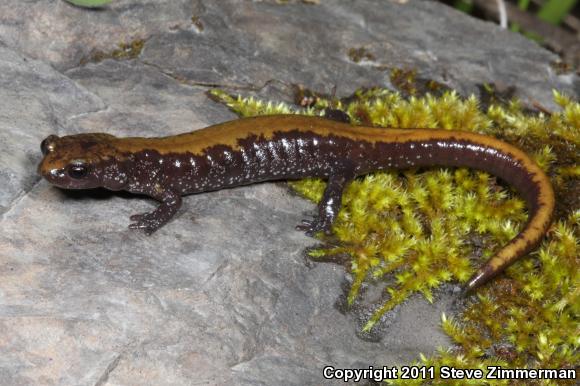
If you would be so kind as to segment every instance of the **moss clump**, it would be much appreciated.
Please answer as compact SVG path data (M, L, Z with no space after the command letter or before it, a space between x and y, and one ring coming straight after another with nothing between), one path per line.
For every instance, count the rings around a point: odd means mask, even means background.
M430 79L421 78L417 76L417 71L413 69L405 69L395 68L390 71L389 78L391 83L406 96L414 96L423 95L427 93L438 95L446 91L451 91L447 86Z
M461 315L455 318L442 317L442 327L455 343L453 349L441 350L430 358L421 355L417 366L434 366L437 376L442 365L460 368L479 368L487 372L487 366L498 365L505 368L568 369L575 368L580 362L580 336L579 332L580 300L579 242L580 234L580 210L576 210L566 218L556 222L547 240L535 255L537 259L527 259L509 269L505 278L498 280L479 293L477 298L472 301ZM517 381L477 380L477 385L573 385L576 381L554 380L528 380ZM464 381L456 381L436 379L429 382L423 380L411 381L392 381L396 385L424 384L443 385L464 385Z
M364 47L359 47L355 48L353 47L348 50L347 54L350 59L351 60L356 63L358 63L364 60L371 61L375 60L375 56L369 51Z
M98 63L106 59L126 60L131 59L138 57L141 53L144 47L145 41L144 39L136 39L129 42L124 42L119 44L117 49L109 52L105 52L98 50L91 53L89 57L81 60L80 64L83 65L90 62Z
M523 202L507 188L485 173L460 169L408 170L401 173L377 173L357 179L347 189L343 197L342 209L333 228L335 241L310 252L313 258L334 260L333 255L349 255L348 267L354 279L347 298L350 305L356 301L363 282L386 282L385 299L365 325L364 330L370 330L382 316L416 292L422 293L428 301L433 301L433 290L448 281L465 282L472 272L518 232L527 218ZM443 328L457 344L453 349L442 351L431 358L421 357L422 365L438 367L443 365L478 368L487 364L500 364L506 367L558 368L575 366L579 361L580 262L578 256L580 209L576 206L558 206L555 225L540 249L513 266L491 285L480 290L460 317L443 319ZM347 112L353 123L389 127L463 129L496 136L522 147L552 176L558 197L578 197L580 126L580 105L555 91L554 98L562 110L553 114L525 112L520 103L514 100L506 105L492 104L483 112L476 97L460 98L453 92L445 92L439 97L431 96L403 98L397 93L382 89L360 90L347 100L339 101L317 98L304 114L322 114L323 109L331 105ZM215 90L214 95L243 116L291 112L287 105L266 103L249 98L235 98ZM294 189L313 201L319 201L325 186L323 181L312 179L290 184ZM434 384L454 384L435 380Z

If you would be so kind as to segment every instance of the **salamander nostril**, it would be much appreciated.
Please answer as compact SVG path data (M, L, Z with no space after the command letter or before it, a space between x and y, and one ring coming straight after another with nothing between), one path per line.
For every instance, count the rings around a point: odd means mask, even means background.
M43 155L47 155L50 151L51 152L55 150L55 141L59 138L55 135L51 135L47 137L41 142L40 148Z

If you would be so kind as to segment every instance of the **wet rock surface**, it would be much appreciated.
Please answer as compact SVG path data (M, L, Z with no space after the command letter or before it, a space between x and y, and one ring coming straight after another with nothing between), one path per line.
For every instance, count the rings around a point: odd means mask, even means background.
M340 312L337 306L347 275L342 267L329 264L305 264L303 250L316 242L293 229L314 205L290 194L284 184L269 183L186 197L181 211L173 221L150 237L127 229L129 215L149 210L155 204L150 200L109 192L65 192L48 185L36 175L40 141L49 134L103 131L118 135L166 135L189 131L236 117L230 111L207 98L205 92L211 87L291 101L291 82L329 93L335 85L340 96L364 86L389 86L389 70L394 67L415 68L421 76L434 79L464 93L475 92L479 83L490 82L517 86L517 95L551 108L551 88L574 92L578 78L555 75L549 63L557 58L526 39L432 2L410 1L405 4L380 0L351 2L325 1L318 4L235 1L116 1L101 10L82 10L62 1L5 1L0 4L0 140L4 151L0 153L0 381L1 385L149 385L206 384L222 385L323 384L322 367L360 367L404 364L450 343L439 328L440 312L452 309L452 291L442 291L433 305L416 296L390 314L371 340L359 338L359 315ZM362 48L373 55L357 63L349 55L350 48Z

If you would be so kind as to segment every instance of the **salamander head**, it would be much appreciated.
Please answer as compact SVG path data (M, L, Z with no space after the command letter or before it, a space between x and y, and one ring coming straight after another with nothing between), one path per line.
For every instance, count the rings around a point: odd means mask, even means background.
M62 188L71 189L85 189L103 187L113 190L120 190L126 185L128 177L127 173L126 156L119 153L114 146L115 137L108 134L97 133L93 134L80 134L61 137L50 135L41 142L41 150L44 156L38 167L38 173L52 184Z

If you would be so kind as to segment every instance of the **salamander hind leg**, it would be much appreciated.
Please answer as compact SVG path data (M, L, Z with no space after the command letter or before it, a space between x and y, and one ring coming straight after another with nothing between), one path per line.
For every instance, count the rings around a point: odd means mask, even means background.
M336 218L341 205L341 200L344 189L347 183L351 181L354 177L354 173L350 172L337 174L329 176L328 183L323 195L322 199L318 205L318 216L311 220L303 220L301 224L296 226L296 229L300 230L311 236L318 232L330 233L332 224Z
M152 197L162 202L154 211L131 216L129 220L134 221L128 227L132 229L143 229L148 236L160 228L170 220L176 213L181 206L181 198L179 194L175 192L167 190L168 191L160 191L155 194L151 194Z

